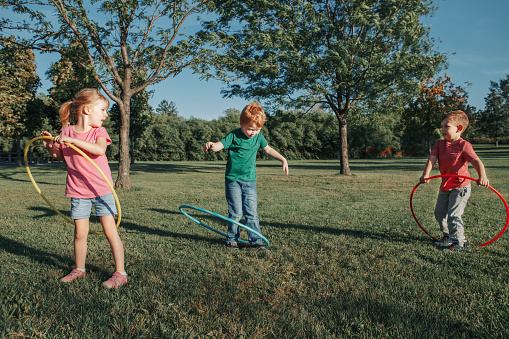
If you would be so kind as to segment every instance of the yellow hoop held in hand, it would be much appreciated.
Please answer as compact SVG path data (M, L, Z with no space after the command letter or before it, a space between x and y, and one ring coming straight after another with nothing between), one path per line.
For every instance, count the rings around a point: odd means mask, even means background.
M37 191L52 209L64 219L71 224L74 225L73 220L66 216L56 209L52 203L47 199L41 191L34 179L29 168L27 157L28 150L30 145L35 141L41 139L47 139L54 140L54 137L48 136L41 136L33 139L28 143L25 149L24 154L25 167L32 183ZM76 151L88 160L98 171L102 176L110 188L114 196L117 207L118 213L117 221L116 225L117 229L121 221L121 207L117 196L115 191L113 187L106 176L100 168L96 165L94 161L81 150L72 144L70 143L64 143L65 145L70 147ZM104 234L104 232L89 231L89 233L94 234Z

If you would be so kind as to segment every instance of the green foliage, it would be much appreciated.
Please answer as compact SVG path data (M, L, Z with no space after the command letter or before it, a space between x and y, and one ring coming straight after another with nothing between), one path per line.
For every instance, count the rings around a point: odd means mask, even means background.
M494 82L491 82L488 95L485 99L486 106L484 111L479 112L478 131L483 135L493 139L494 139L497 144L501 138L509 136L509 75L506 75L506 78L501 79L498 83Z
M283 2L262 0L256 1L216 0L217 12L220 16L216 23L210 23L209 30L229 34L231 43L223 64L244 80L244 84L232 83L224 93L228 96L241 96L247 98L266 98L288 106L309 108L319 103L327 105L336 116L341 126L341 172L349 175L348 156L347 120L351 109L367 100L379 100L390 94L399 94L415 92L421 79L433 75L443 64L445 56L433 50L433 43L429 37L428 30L420 21L420 17L431 14L431 3L425 0L399 1L319 1L292 0Z
M40 85L40 81L36 72L35 55L31 50L18 47L18 42L15 37L11 37L0 41L0 136L9 138L24 133L24 119L28 118L27 104L35 98L36 90Z
M167 100L162 100L159 105L156 109L156 112L159 114L164 114L177 116L178 115L178 111L176 105L173 101L168 102Z

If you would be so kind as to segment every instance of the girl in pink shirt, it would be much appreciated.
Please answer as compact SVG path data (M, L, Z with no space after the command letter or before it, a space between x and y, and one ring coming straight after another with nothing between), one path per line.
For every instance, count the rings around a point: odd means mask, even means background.
M115 263L116 271L111 278L101 284L106 288L113 288L121 286L127 283L127 275L124 269L124 249L116 227L115 216L117 212L115 200L110 188L102 176L92 164L80 154L63 143L70 143L79 148L93 160L113 185L111 173L105 153L107 146L111 143L111 139L102 124L107 117L107 111L109 107L109 100L95 89L83 89L76 96L74 100L63 104L59 111L63 126L62 132L51 141L43 139L44 146L53 157L61 161L65 160L67 165L66 196L71 198L71 217L74 221L75 225L74 247L76 268L59 281L68 283L86 275L85 267L87 248L87 236L89 232L89 219L93 205L95 209L95 213L99 218L112 250ZM44 131L42 135L51 136L50 132ZM70 125L70 120L76 121L76 125Z

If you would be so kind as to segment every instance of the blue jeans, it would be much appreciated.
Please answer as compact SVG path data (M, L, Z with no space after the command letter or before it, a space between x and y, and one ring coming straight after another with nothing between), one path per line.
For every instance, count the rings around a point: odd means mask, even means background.
M226 199L228 203L229 214L228 217L235 221L239 222L244 214L246 222L246 226L261 234L258 216L257 213L257 196L256 181L237 181L233 182L226 180L225 183L225 189ZM230 222L228 224L227 238L226 240L227 244L238 241L240 234L239 226ZM257 235L248 231L248 240L251 245L263 244L262 239Z

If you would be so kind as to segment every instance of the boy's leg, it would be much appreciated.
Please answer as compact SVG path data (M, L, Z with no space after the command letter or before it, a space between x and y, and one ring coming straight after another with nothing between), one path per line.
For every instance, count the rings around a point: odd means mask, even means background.
M239 182L225 181L225 194L228 205L228 217L235 221L240 221L242 217L242 195L241 188ZM229 244L238 242L240 234L239 226L234 223L228 222L228 226L226 243Z
M261 233L257 211L257 194L256 181L251 181L249 182L241 182L242 192L242 208L246 221L246 226L261 234ZM248 237L250 245L262 245L263 243L261 238L257 235L253 233L248 231Z
M447 219L449 208L449 198L450 192L443 192L439 190L436 204L434 213L436 221L437 221L440 227L441 232L443 233L443 237L449 237L449 231Z
M471 185L466 186L458 189L452 190L449 199L448 227L450 231L450 237L452 242L457 244L462 247L466 241L464 234L464 225L462 219L462 215L471 193Z

